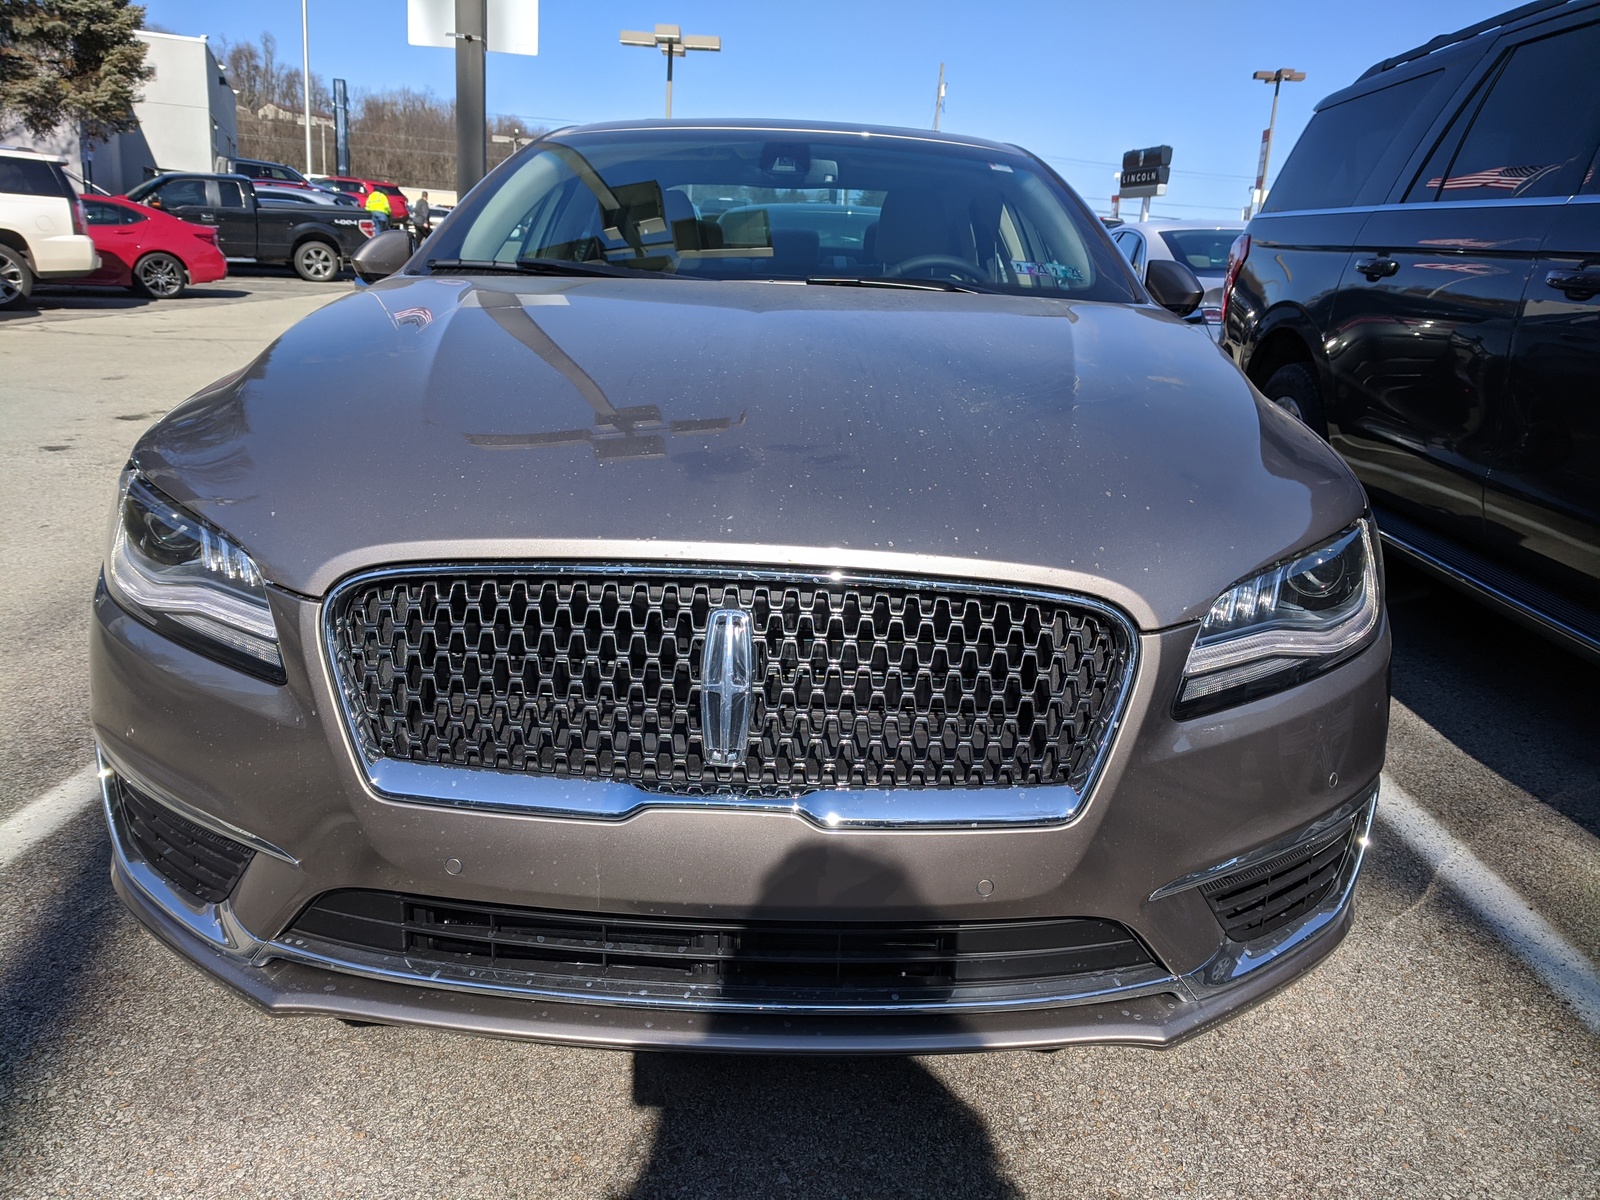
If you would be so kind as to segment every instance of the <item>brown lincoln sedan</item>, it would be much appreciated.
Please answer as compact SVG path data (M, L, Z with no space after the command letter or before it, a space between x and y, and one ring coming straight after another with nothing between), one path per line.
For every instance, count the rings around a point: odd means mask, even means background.
M767 121L586 126L551 134L498 167L414 254L398 232L375 238L358 258L366 287L305 319L246 367L180 405L142 437L122 479L93 621L92 706L119 894L158 939L266 1009L602 1046L798 1052L925 1052L1115 1042L1164 1046L1270 994L1331 952L1348 927L1385 745L1389 643L1373 529L1362 489L1324 443L1261 397L1184 316L1201 299L1192 274L1174 262L1136 281L1092 214L1045 164L1015 147L927 132Z

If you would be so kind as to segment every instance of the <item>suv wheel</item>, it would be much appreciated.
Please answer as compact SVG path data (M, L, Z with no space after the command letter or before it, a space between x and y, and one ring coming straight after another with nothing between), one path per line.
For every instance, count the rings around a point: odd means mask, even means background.
M0 243L0 309L19 307L27 300L33 290L34 280L32 272L20 252L9 246Z
M158 252L150 254L139 260L134 269L134 276L137 289L153 299L170 299L181 295L186 284L186 273L182 263L175 256Z
M296 249L293 258L294 269L302 279L313 282L325 282L333 279L339 270L340 260L338 252L326 243L319 241L308 241Z
M1325 437L1326 433L1320 391L1315 374L1309 366L1303 363L1291 363L1280 368L1269 378L1262 391L1268 399L1294 416L1316 433Z

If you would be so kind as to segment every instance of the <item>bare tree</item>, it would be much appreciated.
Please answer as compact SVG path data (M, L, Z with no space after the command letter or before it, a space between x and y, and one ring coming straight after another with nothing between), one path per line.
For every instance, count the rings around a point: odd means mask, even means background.
M394 88L360 93L353 101L350 121L351 171L359 177L391 181L409 186L446 190L455 185L455 136L453 103L425 90ZM223 44L223 58L230 83L237 90L240 155L297 165L304 153L304 136L299 120L273 117L274 109L297 116L303 108L300 70L278 59L275 38L265 32L254 42ZM518 139L513 142L488 142L488 163L492 167L545 130L510 114L492 117L489 132ZM313 121L331 116L331 95L323 79L314 73L311 78ZM327 142L329 171L333 162L332 133L320 131L316 143Z

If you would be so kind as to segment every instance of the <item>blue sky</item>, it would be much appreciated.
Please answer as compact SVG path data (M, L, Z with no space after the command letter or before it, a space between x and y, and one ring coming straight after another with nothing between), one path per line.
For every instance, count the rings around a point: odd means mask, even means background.
M691 55L677 64L674 116L777 116L927 127L931 122L939 63L946 63L947 99L942 128L1021 144L1048 159L1098 211L1104 212L1123 150L1165 143L1174 145L1173 184L1151 211L1169 217L1236 217L1246 201L1270 107L1271 87L1251 79L1254 70L1288 67L1308 72L1307 82L1283 86L1273 164L1280 164L1319 98L1351 82L1373 62L1509 8L1514 0L1360 0L1227 4L1148 0L1136 5L1075 0L810 0L789 4L760 0L543 0L538 57L488 56L488 109L544 125L662 115L665 64L658 52L618 45L619 30L677 22L687 34L720 34L724 51ZM315 75L346 78L354 91L404 85L454 95L454 66L450 51L407 46L404 0L310 0L311 67ZM246 40L270 30L286 59L300 57L300 0L146 0L149 21L173 32Z

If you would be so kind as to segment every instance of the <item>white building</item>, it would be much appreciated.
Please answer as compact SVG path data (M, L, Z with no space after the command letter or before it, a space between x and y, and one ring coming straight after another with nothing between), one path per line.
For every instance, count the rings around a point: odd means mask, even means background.
M141 89L141 98L133 105L139 128L92 147L92 162L85 162L95 184L112 193L122 193L152 175L167 170L210 172L229 169L228 161L238 155L234 93L204 35L195 37L140 30L135 35L149 46L146 62L155 72Z

